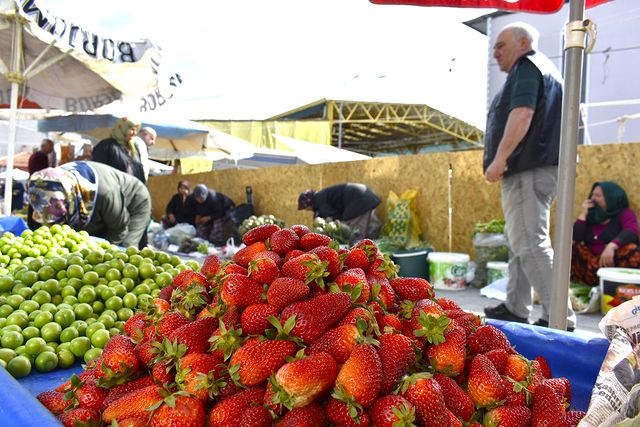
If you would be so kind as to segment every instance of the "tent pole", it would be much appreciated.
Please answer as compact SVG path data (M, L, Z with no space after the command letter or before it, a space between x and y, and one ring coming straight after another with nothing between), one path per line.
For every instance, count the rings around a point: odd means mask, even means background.
M14 157L17 127L18 94L22 77L20 72L20 68L22 52L22 24L18 15L14 22L14 33L13 40L11 69L8 75L8 79L11 83L10 114L9 133L7 143L7 175L5 179L4 204L4 215L11 216L12 192L12 177L14 165Z
M564 94L561 127L558 190L554 238L555 245L551 289L549 326L553 328L566 330L567 324L567 310L570 274L573 213L575 194L576 166L578 137L579 105L582 77L585 31L580 31L578 36L583 38L581 43L572 43L568 28L565 35L566 45L565 89ZM584 0L570 0L570 6L569 23L582 22L584 18Z

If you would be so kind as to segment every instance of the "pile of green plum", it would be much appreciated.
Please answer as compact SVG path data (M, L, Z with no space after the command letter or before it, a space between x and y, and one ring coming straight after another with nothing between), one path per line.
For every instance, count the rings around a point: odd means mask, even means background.
M8 232L0 238L0 342L0 365L16 378L29 375L33 367L40 372L69 367L79 360L87 362L101 355L102 349L111 336L123 330L124 322L132 316L137 309L147 309L163 287L171 285L175 276L185 268L200 269L193 261L182 262L180 258L148 248L139 250L133 246L123 250L107 242L91 239L85 231L76 232L65 224L25 231L19 238Z

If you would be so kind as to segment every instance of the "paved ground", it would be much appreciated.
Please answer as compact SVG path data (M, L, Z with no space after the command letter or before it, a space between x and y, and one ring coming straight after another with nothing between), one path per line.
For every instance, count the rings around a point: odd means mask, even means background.
M488 306L495 306L501 302L495 299L490 299L480 294L480 289L469 287L461 291L456 291L436 290L436 296L443 296L451 299L459 304L463 309L479 313L483 313L484 308ZM603 336L597 325L604 315L598 313L592 314L577 314L577 325L576 332L581 335L594 336L592 335ZM541 305L534 305L533 313L530 317L531 322L535 321L540 318L541 310Z

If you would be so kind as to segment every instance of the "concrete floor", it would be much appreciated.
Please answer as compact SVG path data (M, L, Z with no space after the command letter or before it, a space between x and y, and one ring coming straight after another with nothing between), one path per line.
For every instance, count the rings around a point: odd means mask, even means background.
M444 296L456 302L465 310L475 312L479 314L484 314L483 310L486 307L498 305L501 301L494 299L490 299L480 294L480 289L468 287L460 291L454 291L435 289L436 297ZM575 332L586 337L598 336L603 337L603 335L599 329L598 324L603 316L600 312L591 314L577 314L577 327ZM533 322L540 318L542 309L540 305L534 305L532 313L529 320Z

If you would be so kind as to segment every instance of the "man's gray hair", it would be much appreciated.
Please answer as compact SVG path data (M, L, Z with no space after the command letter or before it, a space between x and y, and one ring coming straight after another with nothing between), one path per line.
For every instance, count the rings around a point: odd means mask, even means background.
M514 22L504 27L503 31L506 29L512 29L515 40L519 40L522 38L526 38L530 42L533 49L537 49L538 42L539 38L539 34L538 30L531 25L523 22Z
M142 132L147 133L153 135L157 137L157 132L151 127L145 126L140 129L139 133Z

